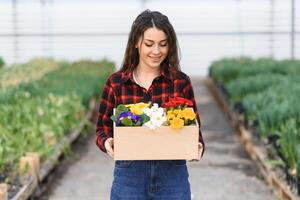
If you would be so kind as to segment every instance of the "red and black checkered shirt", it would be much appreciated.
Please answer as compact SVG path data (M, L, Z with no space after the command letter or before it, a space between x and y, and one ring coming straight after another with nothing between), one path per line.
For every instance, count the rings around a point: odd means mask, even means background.
M113 113L113 108L117 107L120 104L129 104L141 102L147 102L151 101L160 105L163 103L168 102L169 97L183 97L192 100L194 106L193 108L197 115L197 119L199 124L199 141L205 146L200 128L200 120L198 111L190 78L182 72L168 68L161 71L161 75L155 78L148 90L140 86L134 81L132 72L128 72L128 73L120 71L114 73L108 78L104 87L100 101L99 112L96 130L96 145L104 152L106 152L104 145L105 140L110 137L113 137L113 122L110 118Z

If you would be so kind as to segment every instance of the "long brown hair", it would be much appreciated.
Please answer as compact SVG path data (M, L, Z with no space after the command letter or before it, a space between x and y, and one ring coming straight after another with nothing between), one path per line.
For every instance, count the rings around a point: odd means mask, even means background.
M135 46L141 36L143 40L143 35L145 31L149 28L155 27L156 28L163 31L167 36L168 43L169 49L167 57L162 61L164 65L162 66L171 67L179 71L180 70L178 50L178 43L176 35L174 29L169 20L168 17L157 11L151 11L147 9L137 16L131 27L131 31L130 31L126 49L121 71L128 72L132 71L138 65L139 61L139 54L138 50Z

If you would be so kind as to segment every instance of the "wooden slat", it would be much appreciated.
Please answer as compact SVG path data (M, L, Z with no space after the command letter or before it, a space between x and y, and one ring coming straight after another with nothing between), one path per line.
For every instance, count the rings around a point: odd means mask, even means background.
M11 200L27 200L31 195L34 191L38 185L37 179L33 176L30 176L30 179L20 190Z

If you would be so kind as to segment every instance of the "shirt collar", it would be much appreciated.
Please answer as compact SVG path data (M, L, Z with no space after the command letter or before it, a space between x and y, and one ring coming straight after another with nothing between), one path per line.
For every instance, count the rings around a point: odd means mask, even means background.
M133 73L131 72L122 72L122 82L124 83L128 81L130 78L133 82Z
M169 65L163 64L165 65L161 65L161 75L159 76L162 76L167 79L171 80L171 71L173 71L172 67L169 66ZM133 77L133 73L132 71L130 72L123 72L122 75L122 82L124 83L128 81L129 79L133 82L134 82Z

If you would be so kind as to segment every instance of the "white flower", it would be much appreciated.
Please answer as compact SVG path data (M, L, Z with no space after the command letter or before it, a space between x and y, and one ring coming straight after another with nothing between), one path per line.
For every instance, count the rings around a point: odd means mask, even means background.
M141 111L146 114L146 115L150 117L150 121L146 122L144 125L151 129L155 129L161 126L166 120L166 114L164 113L164 109L160 107L159 108L157 103L154 103L152 107L150 108L146 108Z
M151 115L151 111L150 108L143 108L142 111L142 113L147 114L145 115L149 116Z
M143 125L153 130L157 128L151 120L147 122Z

